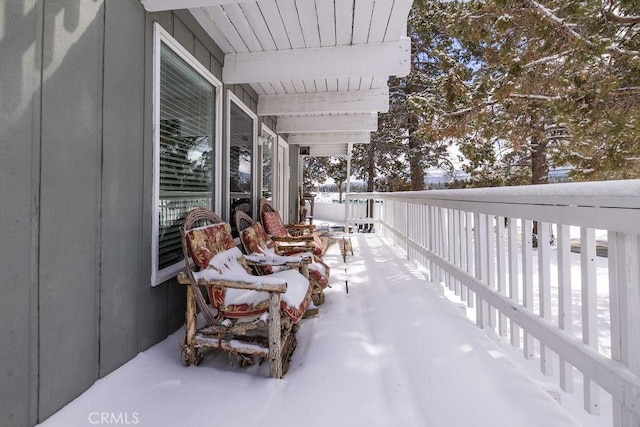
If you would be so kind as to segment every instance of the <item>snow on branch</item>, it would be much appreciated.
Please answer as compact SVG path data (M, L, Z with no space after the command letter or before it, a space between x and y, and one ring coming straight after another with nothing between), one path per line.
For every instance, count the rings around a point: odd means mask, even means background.
M555 26L568 36L571 40L583 40L590 46L593 44L589 41L584 39L585 38L571 28L572 26L568 24L562 19L557 16L550 10L543 5L534 0L528 0L528 3L542 15L546 18Z
M555 101L560 100L563 98L560 96L552 96L533 94L520 94L512 93L508 95L510 96L508 97L516 99L521 99L535 101Z
M544 57L538 59L530 62L524 65L523 68L527 69L533 67L537 65L559 60L567 56L576 50L575 49L571 49L557 54Z
M566 35L569 39L584 42L589 48L594 48L597 46L594 43L574 30L573 29L574 25L557 16L549 9L535 0L526 0L529 5L533 8L559 30ZM605 48L605 52L612 54L619 54L636 55L640 54L638 51L624 49L618 46L610 45ZM615 15L622 19L629 18L632 20L631 24L635 22L632 21L640 17L626 17Z

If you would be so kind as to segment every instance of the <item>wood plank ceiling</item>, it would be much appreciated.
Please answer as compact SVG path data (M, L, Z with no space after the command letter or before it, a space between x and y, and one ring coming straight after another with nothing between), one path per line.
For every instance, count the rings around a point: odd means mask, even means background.
M389 99L387 80L392 75L402 76L410 72L410 42L406 35L406 23L412 0L140 0L149 12L187 8L225 54L222 80L226 84L249 84L259 95L258 114L278 116L278 132L292 143L307 146L311 156L346 155L352 144L369 142L368 133L377 129L377 112L387 112Z

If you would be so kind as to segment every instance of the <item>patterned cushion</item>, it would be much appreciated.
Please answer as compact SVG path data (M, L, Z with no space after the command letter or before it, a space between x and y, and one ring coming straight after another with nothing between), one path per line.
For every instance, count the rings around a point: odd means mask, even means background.
M254 223L242 232L241 239L248 253L266 254L273 245L272 241L268 237L261 225L258 223ZM276 270L271 266L262 266L258 268L262 274L273 274Z
M206 268L213 256L218 253L233 248L235 245L231 233L230 225L227 223L220 223L192 229L187 233L186 238L189 250L192 256L193 262L201 268Z
M318 285L323 289L327 287L329 283L327 277L325 276L318 270L313 269L309 269L309 278L311 282Z
M262 227L259 223L254 223L249 227L242 232L241 238L249 254L250 253L264 253L264 249L272 246L271 240L270 240Z
M275 236L280 237L288 236L288 233L282 222L279 212L263 212L262 217L263 225L265 230L267 234Z
M318 255L318 256L322 255L322 253L323 245L321 240L317 235L313 234L313 247L314 245L313 251L314 255Z

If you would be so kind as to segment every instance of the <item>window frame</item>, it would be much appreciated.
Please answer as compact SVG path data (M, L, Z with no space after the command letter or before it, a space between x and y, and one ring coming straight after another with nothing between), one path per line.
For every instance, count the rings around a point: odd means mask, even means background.
M260 127L260 131L259 142L260 150L261 166L263 165L265 149L265 143L271 141L272 146L271 150L272 172L271 182L272 198L272 203L275 198L276 188L276 179L275 175L277 166L277 147L278 141L276 132L272 130L263 122ZM264 169L260 167L259 173L260 181L260 198L264 197L263 190L265 184L264 179Z
M227 89L226 106L226 133L225 137L226 141L225 157L226 161L226 170L229 172L231 163L231 101L251 118L253 123L252 136L252 186L251 199L252 211L254 215L257 211L257 192L262 190L257 188L258 184L258 162L256 158L258 154L258 144L257 140L258 134L258 115L254 112L234 93L229 89ZM228 190L227 198L226 202L227 206L225 216L230 215L231 205L231 190L230 173L227 173L225 186ZM228 218L228 221L233 221L233 218Z
M178 272L184 268L184 260L159 270L159 225L158 221L159 215L160 191L160 93L161 49L162 43L170 49L213 86L214 90L214 106L215 110L213 120L214 125L212 146L214 150L213 167L213 181L212 210L221 205L222 164L221 159L222 143L222 107L223 83L218 79L157 22L154 25L153 60L153 117L152 121L153 143L153 173L152 196L152 249L151 276L150 280L152 288L174 277Z

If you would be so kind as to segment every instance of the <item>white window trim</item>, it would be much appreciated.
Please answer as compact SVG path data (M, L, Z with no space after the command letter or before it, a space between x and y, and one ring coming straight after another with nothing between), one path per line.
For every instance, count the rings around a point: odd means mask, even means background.
M227 114L226 119L226 134L227 148L225 153L226 159L227 171L229 171L231 162L230 158L231 130L231 102L242 109L253 121L253 133L252 148L253 152L252 159L252 186L253 190L252 199L252 212L256 213L257 205L257 193L259 190L261 195L261 189L258 189L258 159L256 158L258 153L257 147L258 115L252 111L249 107L245 105L241 99L230 90L228 88L226 107ZM230 173L226 173L226 187L230 194ZM229 216L230 205L228 197L228 208L225 216ZM227 218L228 221L233 221L233 218Z
M153 62L153 177L152 202L152 253L151 286L154 287L174 277L180 270L184 269L184 260L158 271L159 226L158 222L159 212L159 171L160 163L159 156L160 134L160 56L161 42L166 45L186 62L203 77L213 85L215 93L214 139L213 143L214 151L214 207L221 206L221 194L222 168L221 164L222 136L222 104L223 84L159 24L155 22L154 27Z
M277 208L281 213L283 217L283 221L288 224L289 220L289 206L290 178L290 174L289 145L287 141L279 135L277 142L279 148L282 148L283 154L282 164L284 169L278 172L284 174L283 186L277 189L279 196L282 200L283 206L278 206ZM279 149L276 157L279 161ZM279 202L275 205L279 204Z
M261 123L261 133L259 139L261 150L260 155L262 160L264 153L264 142L270 140L272 141L272 154L271 152L272 160L272 199L276 200L275 199L275 189L276 185L275 171L277 159L277 144L278 144L276 131L271 130L265 123ZM263 198L262 191L263 186L264 188L263 176L264 172L261 163L259 174L260 181L259 185L260 189L260 193L259 198Z

